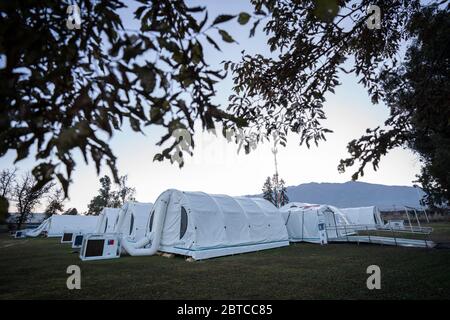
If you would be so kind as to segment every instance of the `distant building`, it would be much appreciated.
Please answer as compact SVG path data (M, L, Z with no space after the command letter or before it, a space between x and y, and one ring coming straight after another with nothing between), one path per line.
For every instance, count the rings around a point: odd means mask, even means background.
M45 213L33 213L28 217L27 221L22 224L22 229L29 228L33 228L39 226L46 218L46 217ZM18 215L17 213L10 213L9 217L5 220L8 225L9 229L16 229L17 225L17 221Z

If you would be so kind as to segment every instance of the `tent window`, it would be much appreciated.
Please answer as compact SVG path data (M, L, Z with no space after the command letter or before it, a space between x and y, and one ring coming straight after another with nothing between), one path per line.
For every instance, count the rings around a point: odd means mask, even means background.
M149 229L150 233L152 231L154 216L154 211L152 211L149 225Z
M181 207L181 215L180 232L180 239L182 239L185 234L187 229L188 219L187 213L184 207Z
M133 230L134 222L134 216L135 215L131 214L130 224L129 235L131 235Z
M108 224L108 218L106 218L105 224L104 233L106 233Z

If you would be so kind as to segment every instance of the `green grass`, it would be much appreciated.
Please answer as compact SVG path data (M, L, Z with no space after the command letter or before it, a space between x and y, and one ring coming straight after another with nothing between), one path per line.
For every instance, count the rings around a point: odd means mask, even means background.
M119 259L89 262L82 262L68 245L61 245L57 239L33 239L15 240L6 235L0 235L0 299L285 299L450 299L450 249L420 249L358 244L333 244L325 246L302 243L281 248L196 262L187 262L179 256L171 259L158 256L146 257L123 257ZM66 285L66 267L73 264L80 266L82 271L82 290L67 290ZM367 290L366 285L366 267L373 264L380 265L382 290ZM450 222L433 225L435 231L432 238L437 241L450 241Z

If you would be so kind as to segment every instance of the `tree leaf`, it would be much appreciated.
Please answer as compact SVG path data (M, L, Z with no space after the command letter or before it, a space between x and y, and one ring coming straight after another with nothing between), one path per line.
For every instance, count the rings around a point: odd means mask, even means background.
M213 25L215 25L226 22L236 17L236 15L220 15L216 17L212 24Z
M241 12L239 15L238 20L239 24L243 25L247 24L251 16L249 16L251 15L245 12Z
M219 33L222 37L223 41L230 43L236 42L235 41L230 34L226 31L222 29L221 30L220 28Z
M207 36L206 37L207 41L212 44L215 48L216 49L219 51L221 51L220 47L217 44L211 37Z

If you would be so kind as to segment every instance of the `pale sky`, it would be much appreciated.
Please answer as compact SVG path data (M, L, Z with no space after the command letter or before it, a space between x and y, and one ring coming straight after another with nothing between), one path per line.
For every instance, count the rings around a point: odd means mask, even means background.
M222 193L232 195L259 194L265 178L274 173L274 163L270 144L259 145L257 149L248 155L242 153L236 155L237 145L227 144L221 136L215 138L209 134L199 132L194 138L196 142L195 154L181 169L167 161L162 163L152 161L154 154L162 150L155 146L161 130L155 127L147 130L145 136L133 132L128 128L123 128L122 132L115 134L110 142L117 158L119 173L128 175L130 185L137 189L137 201L154 202L160 193L169 188L191 191L204 191L210 193ZM290 135L287 148L280 147L278 156L279 172L288 185L296 185L309 182L348 182L354 169L340 175L336 169L340 159L347 157L346 145L351 140L364 134L366 128L372 128L382 124L389 114L385 105L373 105L367 95L366 91L352 75L344 75L340 79L343 84L337 88L335 95L328 95L325 108L328 119L322 124L335 132L327 135L327 141L322 141L318 147L313 146L309 149L298 146L298 137ZM375 173L369 166L360 181L392 185L411 185L420 169L419 159L408 150L396 149L382 159L379 170ZM268 54L263 34L260 28L254 38L249 39L248 34L251 24L245 27L240 26L235 22L222 25L240 44L221 44L222 53L212 48L205 50L206 59L213 67L226 59L238 60L243 49L250 53ZM97 193L99 183L94 164L85 165L80 154L76 154L77 166L73 174L73 182L70 188L70 198L66 203L66 208L75 207L81 212L85 211L89 202ZM207 3L210 20L221 13L237 14L242 11L251 12L249 4L244 1L190 1L193 5ZM217 85L217 94L215 101L226 107L232 84L229 78ZM0 159L0 169L13 167L15 152L10 151L7 155ZM31 169L35 163L33 157L17 163L22 172ZM109 169L105 167L102 173L109 173ZM215 39L219 40L218 36L213 33ZM131 22L127 27L134 27ZM123 13L126 18L129 13Z

